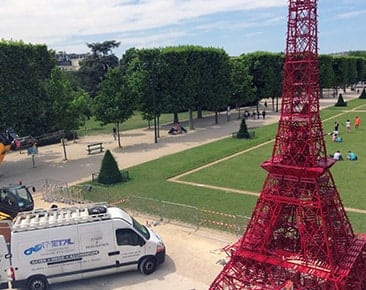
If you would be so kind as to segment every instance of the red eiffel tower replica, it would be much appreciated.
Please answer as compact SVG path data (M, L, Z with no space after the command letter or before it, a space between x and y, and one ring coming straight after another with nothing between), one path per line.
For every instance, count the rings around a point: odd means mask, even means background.
M319 109L319 88L317 10L317 0L289 0L287 41L284 71L281 113L273 150L272 157L260 165L269 172L245 233L239 241L226 249L231 258L213 282L210 289L305 289L309 290L320 289L328 290L333 289L366 290L366 234L354 234L329 169L335 161L327 158L323 132Z

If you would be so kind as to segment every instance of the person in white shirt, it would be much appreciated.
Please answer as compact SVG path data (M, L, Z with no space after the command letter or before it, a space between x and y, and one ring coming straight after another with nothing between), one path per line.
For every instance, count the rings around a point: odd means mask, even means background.
M334 154L332 158L338 161L339 160L343 160L343 158L339 150L337 150Z
M346 126L347 133L348 132L350 132L351 128L351 123L349 119L348 119L345 124Z

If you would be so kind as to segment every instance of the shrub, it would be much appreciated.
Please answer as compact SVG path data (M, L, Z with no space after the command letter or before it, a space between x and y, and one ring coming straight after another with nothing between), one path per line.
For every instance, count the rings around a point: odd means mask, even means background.
M122 176L117 164L117 163L113 156L109 150L107 150L103 158L100 171L98 177L98 182L102 184L106 184L108 185L118 183L122 181Z
M342 94L339 94L337 102L335 105L336 106L347 106L347 103L344 101L343 96Z
M359 99L366 99L366 92L365 88L364 88L360 96L359 95Z
M245 118L243 118L241 122L240 128L236 136L237 138L242 139L244 138L249 139L250 137L250 133L249 135L248 129L247 127Z

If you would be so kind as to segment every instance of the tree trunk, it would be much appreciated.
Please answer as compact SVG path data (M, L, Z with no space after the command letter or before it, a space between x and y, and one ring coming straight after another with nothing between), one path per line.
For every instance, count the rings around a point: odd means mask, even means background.
M65 143L65 130L63 130L62 133L61 141L62 143L64 154L64 160L67 160L67 155Z
M119 148L122 148L120 134L120 124L119 120L116 124L117 132L118 142Z
M157 137L160 138L160 115L158 115L157 118Z
M175 124L179 122L178 114L179 113L175 112L173 114L173 123Z
M194 130L193 117L193 113L192 109L190 109L188 110L189 116L189 126L190 130Z
M202 109L203 108L199 107L197 109L197 119L202 119L203 118Z

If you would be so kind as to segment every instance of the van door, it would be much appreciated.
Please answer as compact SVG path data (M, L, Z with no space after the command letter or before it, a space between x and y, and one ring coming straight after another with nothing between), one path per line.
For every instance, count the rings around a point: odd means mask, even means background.
M8 272L10 268L10 255L5 239L3 235L0 235L0 289L7 289L8 287Z
M101 221L84 224L78 226L78 231L80 246L80 255L82 256L81 265L82 278L97 276L98 275L104 275L116 272L117 262L114 255L116 250L113 240L113 231L112 222L107 220L108 221Z
M145 248L144 246L146 242L137 232L130 228L120 228L115 230L116 249L117 249L119 265L120 267L129 266L137 269L138 260L145 255Z

